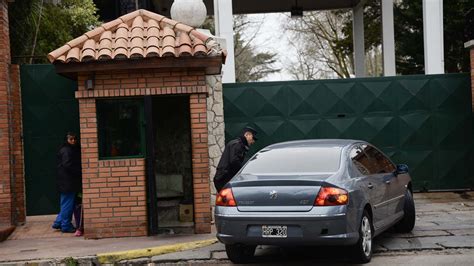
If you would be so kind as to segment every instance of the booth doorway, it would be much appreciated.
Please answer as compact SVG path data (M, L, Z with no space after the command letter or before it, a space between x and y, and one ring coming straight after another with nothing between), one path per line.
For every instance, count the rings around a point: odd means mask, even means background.
M154 176L156 188L156 211L158 226L158 233L174 233L187 232L192 233L194 229L193 194L192 157L191 135L189 103L189 96L161 96L152 98L152 110L154 150L153 159Z

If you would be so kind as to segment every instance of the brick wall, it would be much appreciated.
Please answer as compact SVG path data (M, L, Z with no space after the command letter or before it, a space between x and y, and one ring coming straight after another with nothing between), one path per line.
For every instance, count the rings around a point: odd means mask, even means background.
M144 159L104 160L98 160L97 120L95 99L79 99L80 121L83 177L84 230L86 238L101 238L114 237L143 236L147 234L147 225L146 208Z
M209 171L208 159L206 106L207 88L205 80L205 74L203 70L189 70L176 71L166 70L138 70L130 71L98 72L93 75L81 72L78 76L78 90L75 97L79 99L83 175L84 215L85 238L94 238L134 236L147 235L145 163L143 159L99 160L96 103L97 98L112 98L149 95L180 94L190 95L190 102L192 145L195 223L195 233L209 233L211 228L210 220ZM93 90L85 90L85 81L92 77L95 82Z
M210 196L209 159L208 138L207 117L207 94L192 94L190 100L191 121L192 153L193 182L194 194L194 213L195 229L196 233L211 233L211 224Z
M13 208L13 220L15 224L23 223L26 221L25 198L24 167L24 158L22 136L22 110L19 65L11 65L10 69L11 85L12 90L11 95L11 119L10 121L12 133L11 138L12 142L11 153L13 174L12 175L14 186L12 192Z
M0 225L12 225L12 197L10 180L11 180L10 149L11 145L10 140L10 103L10 79L9 75L10 55L8 19L8 9L6 0L0 0Z
M86 73L79 75L78 80L79 91L76 92L76 98L131 96L150 95L175 94L207 93L207 89L204 70L184 70L180 71L172 70L149 70L122 71L104 72L97 72L94 74L88 74ZM85 81L90 78L95 79L94 90L85 90Z

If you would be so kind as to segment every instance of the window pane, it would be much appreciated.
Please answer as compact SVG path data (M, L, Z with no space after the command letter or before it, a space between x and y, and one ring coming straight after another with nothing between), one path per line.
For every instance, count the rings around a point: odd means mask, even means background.
M369 175L370 173L369 168L370 170L370 164L367 155L359 148L353 148L350 154L352 162L362 175Z
M390 173L395 171L395 167L393 165L390 161L390 160L386 158L383 154L376 149L372 147L370 150L369 156L370 156L375 160L377 167L377 173Z
M262 150L249 160L242 172L244 174L285 174L296 173L300 174L305 173L333 173L339 170L341 149L340 147L298 147L296 148L287 148L267 150Z
M137 156L143 155L141 127L141 121L140 117L141 109L141 100L103 100L97 102L99 133L99 157Z
M367 175L373 174L377 174L379 170L378 171L378 166L373 156L371 156L373 152L374 148L368 145L363 144L360 149L356 149L355 155L352 151L351 154L351 158L353 162L362 174Z

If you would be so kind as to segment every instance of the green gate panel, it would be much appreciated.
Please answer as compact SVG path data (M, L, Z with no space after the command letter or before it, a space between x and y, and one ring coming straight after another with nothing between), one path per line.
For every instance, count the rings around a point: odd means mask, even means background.
M465 189L474 187L474 163L470 78L469 74L445 74L335 80L297 81L224 84L224 112L226 127L226 140L231 140L247 125L254 126L259 132L259 140L251 150L249 156L265 146L278 142L298 139L323 138L340 138L365 140L379 147L392 158L395 163L408 163L416 190Z
M57 213L59 209L59 194L56 187L56 153L67 131L72 131L79 134L79 116L78 103L74 96L74 92L77 86L76 82L63 77L56 74L54 66L50 65L21 65L20 70L22 100L25 173L26 203L27 215L40 215Z

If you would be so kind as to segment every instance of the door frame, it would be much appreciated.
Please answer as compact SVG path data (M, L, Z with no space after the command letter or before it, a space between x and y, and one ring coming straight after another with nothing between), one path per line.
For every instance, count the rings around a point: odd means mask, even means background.
M145 128L146 157L145 162L146 180L147 192L148 226L149 235L154 235L158 233L158 214L157 205L156 190L155 169L155 165L154 163L156 159L154 148L153 121L153 111L152 96L148 95L149 96L144 96Z

